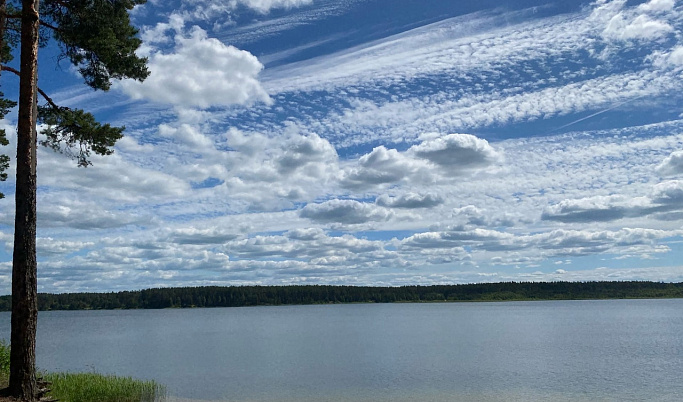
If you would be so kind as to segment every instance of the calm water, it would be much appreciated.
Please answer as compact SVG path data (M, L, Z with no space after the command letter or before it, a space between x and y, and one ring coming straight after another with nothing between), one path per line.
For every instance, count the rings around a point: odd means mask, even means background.
M244 401L357 401L414 401L604 400L609 401L644 400L683 401L683 300L616 300L602 301L418 304L380 304L163 310L41 312L39 316L38 367L52 371L95 371L157 380L167 385L170 394L189 399ZM0 338L9 339L9 313L0 313Z

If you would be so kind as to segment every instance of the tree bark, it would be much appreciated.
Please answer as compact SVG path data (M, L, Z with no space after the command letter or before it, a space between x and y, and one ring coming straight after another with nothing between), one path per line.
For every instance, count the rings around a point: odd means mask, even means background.
M10 374L9 391L12 396L28 401L35 400L37 391L35 367L35 354L37 319L37 270L36 247L36 151L37 93L36 89L39 22L39 0L22 0L21 43L20 62L21 68L17 135L16 206L12 280L12 304Z

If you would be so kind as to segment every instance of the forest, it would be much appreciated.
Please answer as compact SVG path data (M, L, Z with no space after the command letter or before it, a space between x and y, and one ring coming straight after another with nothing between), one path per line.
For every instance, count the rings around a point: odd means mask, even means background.
M189 308L194 307L231 307L316 304L355 303L434 302L503 301L524 300L569 300L592 299L655 298L683 298L683 283L667 283L636 281L620 281L616 282L514 282L447 285L386 287L306 285L272 286L190 287L162 288L104 293L67 293L61 294L39 293L38 298L39 310L132 309ZM11 311L11 296L0 296L0 311Z

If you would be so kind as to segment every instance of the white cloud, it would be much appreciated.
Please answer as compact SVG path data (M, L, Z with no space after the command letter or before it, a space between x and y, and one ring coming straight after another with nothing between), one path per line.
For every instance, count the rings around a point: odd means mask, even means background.
M358 166L347 169L343 174L341 182L346 187L359 189L374 186L399 182L406 177L423 169L424 165L400 152L394 149L388 149L384 146L380 146L375 148L369 153L360 157L358 161Z
M673 10L675 4L675 0L650 0L649 2L638 5L638 10L646 12L664 12Z
M38 174L41 186L49 187L101 196L107 200L134 201L157 199L165 197L174 197L186 195L190 187L187 182L163 172L139 166L130 162L118 154L102 157L93 157L93 166L83 169L76 166L74 162L67 159L62 155L57 155L48 150L40 149L39 156Z
M253 9L261 13L268 13L272 9L287 9L299 7L309 5L313 3L313 0L237 0L236 2L245 6ZM235 3L235 0L231 1Z
M375 201L377 205L390 208L405 208L409 209L418 208L428 208L437 206L443 203L444 201L442 197L436 194L419 194L410 192L412 193L403 194L397 197L391 197L384 195L379 196Z
M393 213L387 209L371 204L363 203L353 200L341 200L335 199L319 204L309 204L301 210L300 216L316 222L325 223L358 224L376 221L385 221L392 217Z
M656 172L661 175L666 176L671 176L678 175L683 173L683 151L674 151L659 164L656 168Z
M193 152L209 149L213 149L213 142L194 127L188 124L182 124L178 127L173 127L166 124L161 124L159 127L159 135L162 137L169 137L174 139L184 146L188 146Z
M678 45L667 52L660 51L656 51L647 59L652 60L653 65L660 68L678 68L683 67L683 46Z
M424 136L425 140L403 152L381 146L374 148L371 152L360 157L357 166L347 167L342 173L341 184L349 189L366 189L374 187L392 185L405 180L424 182L434 182L442 178L449 178L482 169L502 161L502 154L491 147L487 141L468 134L451 134L443 136L436 134L429 134Z
M225 243L238 237L239 235L230 230L219 229L215 227L207 228L186 227L171 230L167 237L168 241L178 244L188 244L201 245L220 244Z
M204 108L212 106L247 105L256 102L271 102L270 98L259 82L258 75L264 67L256 57L246 51L225 45L216 39L208 37L204 30L195 26L187 36L177 32L175 38L175 46L172 53L165 53L158 50L150 52L148 64L150 75L144 82L125 80L119 84L124 91L135 99L148 99L155 102Z
M625 41L635 40L648 41L656 40L675 32L674 28L670 23L670 19L674 14L675 0L652 0L637 7L624 8L625 2L621 1L611 2L613 6L609 4L596 8L594 14L600 14L604 20L609 19L602 33L603 38L608 40Z
M450 134L445 136L425 141L420 144L412 146L407 153L417 157L426 159L433 163L453 171L467 170L485 167L498 162L503 161L501 155L491 147L487 141L468 134Z

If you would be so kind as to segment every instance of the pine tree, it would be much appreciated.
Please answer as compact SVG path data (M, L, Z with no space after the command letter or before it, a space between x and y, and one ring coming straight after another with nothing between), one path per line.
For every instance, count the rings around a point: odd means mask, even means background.
M86 84L94 89L109 90L112 79L131 78L141 80L147 77L146 59L136 56L135 51L142 42L136 37L137 31L131 24L128 11L146 0L45 0L40 5L40 0L0 1L0 46L4 72L10 72L19 76L18 116L17 120L16 205L12 282L12 315L9 395L28 401L34 401L38 395L35 370L35 343L37 319L36 203L37 122L47 125L41 144L73 157L83 168L91 164L89 158L92 152L102 155L111 154L113 145L122 137L123 128L98 123L93 115L82 110L57 106L38 86L37 63L38 48L53 38L62 51L62 56L77 67ZM18 45L20 50L20 67L16 69L4 64L11 59L12 48ZM12 104L3 99L0 105L0 113L5 113ZM8 160L0 158L0 169L6 168ZM38 106L39 93L47 103L43 106ZM0 143L7 143L2 132Z

